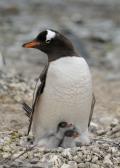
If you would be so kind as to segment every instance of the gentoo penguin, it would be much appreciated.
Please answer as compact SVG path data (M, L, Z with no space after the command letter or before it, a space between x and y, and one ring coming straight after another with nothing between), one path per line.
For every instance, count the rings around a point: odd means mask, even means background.
M56 129L56 125L62 121L66 121L67 123L71 123L76 126L79 131L81 135L84 135L83 142L88 138L88 126L90 122L93 111L92 103L93 101L93 93L91 75L88 65L84 58L78 55L75 50L70 40L63 35L56 31L51 29L41 32L35 39L30 42L24 44L23 47L28 48L35 48L40 50L48 55L48 63L45 67L40 77L41 84L40 84L36 93L35 101L34 102L31 111L30 119L30 123L28 131L29 134L32 125L32 130L33 134L36 139L41 138L51 133L55 133Z
M62 141L60 146L64 148L71 148L76 147L76 143L75 140L79 135L79 133L75 130L69 130L64 133L64 137Z
M40 138L39 142L35 141L37 142L34 142L34 144L38 144L38 146L42 147L49 148L49 149L58 147L60 143L64 137L64 133L68 130L69 130L73 129L73 125L71 124L66 123L68 122L60 122L57 127L56 133L54 134L52 134L42 138L41 140Z

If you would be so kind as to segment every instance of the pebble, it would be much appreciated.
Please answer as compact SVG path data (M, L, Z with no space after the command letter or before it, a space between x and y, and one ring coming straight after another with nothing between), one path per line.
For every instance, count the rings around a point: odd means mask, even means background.
M100 168L100 166L96 164L91 164L90 167L93 168Z
M107 166L112 166L113 164L111 160L110 161L111 155L109 154L105 156L103 163Z
M37 164L39 161L39 159L35 158L31 160L30 163L33 164Z
M114 118L111 124L111 127L114 127L119 124L119 120L116 118Z
M77 162L78 163L82 161L82 157L81 157L78 155L74 156L73 155L73 160Z
M78 168L85 168L85 163L79 163L78 166Z
M72 167L77 168L77 163L74 161L69 161L68 164Z
M120 49L120 45L118 46L114 49L115 50L110 51L106 54L105 61L106 67L113 70L113 71L117 73L118 71L119 73L120 67L120 59L119 55Z
M4 152L3 157L5 159L9 157L10 155L10 153L6 152Z
M77 168L75 165L75 167L72 165L67 164L63 164L61 168Z
M63 156L68 158L71 159L72 158L71 149L69 148L67 149L65 149L62 154L63 154Z
M92 162L95 163L98 161L98 157L96 156L95 155L92 159Z
M57 155L56 155L52 157L50 161L50 163L51 163L55 166L60 167L62 164L62 159Z
M97 135L100 136L104 135L106 132L106 130L100 129L102 130L97 130Z
M90 162L92 158L91 159L91 155L87 155L86 161L89 161Z

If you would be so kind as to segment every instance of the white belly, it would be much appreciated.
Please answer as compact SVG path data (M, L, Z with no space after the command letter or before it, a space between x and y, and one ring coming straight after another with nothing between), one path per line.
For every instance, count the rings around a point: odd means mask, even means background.
M55 131L59 122L64 121L69 122L67 123L72 123L79 127L81 131L85 131L87 129L90 112L92 97L92 86L91 77L88 66L86 62L83 58L79 57L64 57L50 63L46 80L46 83L43 94L41 95L40 100L35 110L33 121L33 133L36 137L40 137L47 133L51 131Z

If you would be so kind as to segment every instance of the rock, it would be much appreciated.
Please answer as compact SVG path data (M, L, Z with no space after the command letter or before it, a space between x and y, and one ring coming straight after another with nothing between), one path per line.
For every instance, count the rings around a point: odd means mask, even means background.
M74 167L72 164L72 166L68 164L63 164L61 168L74 168L78 168L76 166Z
M71 167L72 168L72 167L77 168L78 167L76 162L74 161L69 161L68 163Z
M2 139L0 139L0 145L4 144L4 140Z
M3 157L5 159L11 156L12 155L8 152L4 152Z
M85 162L85 164L86 168L89 168L90 166L90 162Z
M98 136L102 136L102 135L106 134L106 130L102 129L101 130L97 130L97 132L96 132Z
M68 164L63 164L61 168L78 168L77 163L73 161L69 161Z
M68 148L64 150L62 154L63 156L68 158L71 159L72 159L71 149L69 148Z
M37 158L35 158L31 160L30 163L33 164L37 164L39 161L39 159Z
M54 155L50 160L49 162L52 163L53 166L60 167L61 166L63 161L58 155Z
M7 145L6 144L3 148L4 151L6 152L10 152L11 150L11 148Z
M91 155L87 155L86 161L90 162L92 158L91 159Z
M82 157L81 157L78 155L74 156L73 155L73 160L78 163L82 161Z
M113 24L112 20L103 20L99 19L101 20L95 20L88 22L88 27L90 32L90 36L87 38L89 38L94 41L97 42L104 43L108 42L112 40L112 35L114 26L114 22Z
M100 168L100 166L96 164L92 164L91 163L90 168Z
M78 166L80 168L86 168L85 163L79 163Z
M115 45L120 45L120 30L118 29L116 29L116 31L114 33L113 39L112 40Z
M119 121L117 118L114 118L111 124L111 127L114 127L118 125Z
M0 70L3 70L5 66L5 61L3 56L1 52L0 53Z
M117 151L116 147L111 147L111 149L110 149L113 154L116 154L117 152Z
M118 124L117 126L112 128L107 134L110 135L115 135L117 132L119 136L120 134L120 126Z
M111 155L109 154L105 156L103 163L107 166L112 166L113 164L111 160L110 161Z
M120 47L118 45L116 48L106 54L105 61L106 66L110 69L111 69L116 72L119 72L120 70L120 59L119 55L120 51Z
M105 141L101 148L107 151L108 151L110 146L109 147L109 143L108 145Z
M96 163L98 161L98 157L97 156L93 156L92 161L94 163Z
M73 14L71 18L72 22L76 23L78 25L84 24L84 21L82 15L81 15L77 13L75 14Z

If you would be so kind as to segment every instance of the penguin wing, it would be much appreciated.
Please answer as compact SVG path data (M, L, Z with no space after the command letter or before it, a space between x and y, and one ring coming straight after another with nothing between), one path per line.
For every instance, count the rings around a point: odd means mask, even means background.
M33 95L33 99L32 106L35 102L35 100L38 93L39 87L40 89L41 81L40 76L37 80L36 84ZM25 114L26 114L29 119L33 110L33 108L29 106L29 105L24 102L22 104L24 111L25 109ZM43 72L42 73L43 75Z
M23 102L22 105L23 108L27 117L30 118L32 111L32 109L27 103Z
M92 119L94 108L96 101L94 93L93 94L93 95L91 107L89 119L88 123L88 127L89 127Z
M30 122L28 128L28 132L27 134L28 136L31 129L32 122L35 109L35 107L37 103L39 100L40 96L43 92L46 80L47 73L49 65L48 63L47 66L46 64L41 74L40 73L40 77L38 79L37 83L39 83L37 87L35 87L35 91L33 97L33 103L32 108L28 105L25 103L23 103L23 109L25 110L26 114L30 119Z

